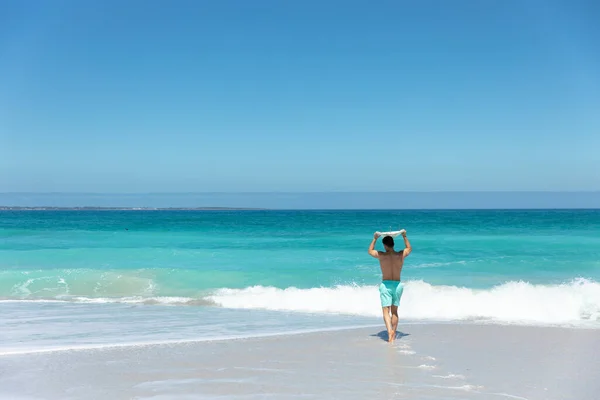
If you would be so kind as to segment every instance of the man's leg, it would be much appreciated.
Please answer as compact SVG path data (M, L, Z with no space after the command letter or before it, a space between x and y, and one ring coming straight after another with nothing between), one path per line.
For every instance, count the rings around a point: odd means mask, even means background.
M392 296L391 312L392 314L391 318L392 328L394 332L394 338L396 333L399 319L398 314L398 309L403 292L404 286L402 282L399 282L397 286L395 291Z
M392 335L392 327L390 311L390 307L393 302L393 295L390 289L389 290L383 282L379 287L380 296L383 315L384 320L388 334L388 341L392 342L394 335L396 334Z
M389 306L387 307L382 307L383 314L383 318L385 323L388 334L388 341L393 341L393 336L394 338L395 334L396 333L392 334L392 325L390 312L390 308Z
M394 338L396 333L398 324L398 306L392 305L391 308L391 321L392 329L394 333Z

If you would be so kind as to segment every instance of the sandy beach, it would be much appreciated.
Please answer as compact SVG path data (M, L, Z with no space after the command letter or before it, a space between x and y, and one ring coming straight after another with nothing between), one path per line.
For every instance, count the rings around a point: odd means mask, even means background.
M394 345L387 343L379 327L222 341L63 351L0 356L0 399L260 399L264 398L287 399L485 399L504 398L535 400L567 399L594 400L600 387L600 360L596 354L600 344L599 330L539 327L460 324L403 324Z

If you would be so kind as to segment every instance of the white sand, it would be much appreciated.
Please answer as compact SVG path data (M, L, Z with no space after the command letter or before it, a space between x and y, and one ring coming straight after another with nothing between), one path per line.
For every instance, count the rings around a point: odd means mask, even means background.
M163 345L0 356L0 399L74 399L294 399L299 398L322 399L558 399L596 400L600 391L600 330L457 324L419 324L402 326L402 334L392 346L381 338L379 329L363 329L226 341Z

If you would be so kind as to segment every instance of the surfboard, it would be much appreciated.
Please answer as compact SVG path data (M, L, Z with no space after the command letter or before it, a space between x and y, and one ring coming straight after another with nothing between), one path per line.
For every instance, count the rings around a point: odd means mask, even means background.
M378 231L374 233L378 234L382 237L389 236L394 237L392 238L402 235L400 234L407 232L403 229L398 231L392 231L382 232Z

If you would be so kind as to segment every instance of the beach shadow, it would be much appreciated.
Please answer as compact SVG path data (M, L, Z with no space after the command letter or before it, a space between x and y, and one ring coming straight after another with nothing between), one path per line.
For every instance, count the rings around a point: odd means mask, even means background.
M387 331L383 330L383 331L378 332L380 333L369 335L372 337L378 337L382 340L387 342L388 340L388 335ZM396 340L406 336L409 336L410 334L399 331L397 331L396 334Z

